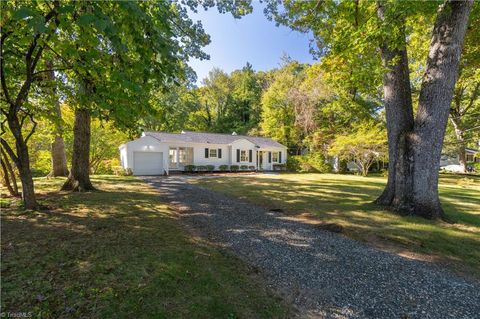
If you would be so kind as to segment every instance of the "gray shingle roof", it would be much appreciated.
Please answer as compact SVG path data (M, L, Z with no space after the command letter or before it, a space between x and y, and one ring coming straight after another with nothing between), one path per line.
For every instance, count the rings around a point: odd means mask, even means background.
M209 133L185 131L181 133L176 133L156 132L148 131L143 134L153 137L162 142L183 142L200 143L223 144L230 144L239 139L245 139L255 144L260 148L273 147L278 147L282 148L287 147L270 138L264 137L257 137L242 135L237 135L213 133Z

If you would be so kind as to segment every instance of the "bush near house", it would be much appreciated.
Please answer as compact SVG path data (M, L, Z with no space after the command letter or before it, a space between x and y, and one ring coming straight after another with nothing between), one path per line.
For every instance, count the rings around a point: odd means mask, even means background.
M228 171L229 167L228 165L220 165L219 168L220 171Z
M248 169L253 171L257 169L256 168L255 166L248 166Z
M284 164L273 164L273 170L276 171L282 171L286 170L286 165Z
M294 172L311 173L309 172L323 173L327 173L332 171L332 166L326 160L325 156L318 152L313 152L306 155L297 155L289 156L286 163L285 168L289 171Z
M238 171L239 170L239 166L237 165L231 165L230 168L231 171L234 172Z
M199 172L203 172L207 171L208 167L207 169L207 166L202 165L198 165L196 168L197 171Z
M248 165L241 165L240 168L240 170L248 170Z
M479 173L480 173L480 162L470 162L466 164L468 165L466 166L471 166L473 168L474 172Z
M213 172L215 168L215 166L213 165L206 165L206 170L209 172Z
M196 166L194 165L187 165L184 167L184 171L187 172L194 172L196 168Z

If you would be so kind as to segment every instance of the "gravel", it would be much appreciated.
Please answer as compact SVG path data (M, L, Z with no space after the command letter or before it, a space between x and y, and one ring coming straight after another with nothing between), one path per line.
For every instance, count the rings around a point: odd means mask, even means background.
M162 199L179 210L184 221L205 237L225 245L242 259L262 271L272 289L280 292L297 307L302 318L474 318L480 318L480 282L462 277L433 264L405 258L375 249L359 242L314 226L289 219L279 212L273 212L261 207L194 185L188 184L184 176L144 177L145 181L158 189Z

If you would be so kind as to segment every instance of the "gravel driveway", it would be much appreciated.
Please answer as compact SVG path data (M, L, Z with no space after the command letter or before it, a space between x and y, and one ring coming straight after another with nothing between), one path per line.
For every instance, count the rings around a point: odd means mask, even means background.
M312 225L290 220L281 214L187 183L185 177L144 177L145 181L158 189L162 198L181 211L185 221L206 237L224 244L246 262L260 269L273 289L281 292L299 309L301 318L480 318L480 282L460 277L429 263L408 259L374 249L356 241L337 234L321 230Z

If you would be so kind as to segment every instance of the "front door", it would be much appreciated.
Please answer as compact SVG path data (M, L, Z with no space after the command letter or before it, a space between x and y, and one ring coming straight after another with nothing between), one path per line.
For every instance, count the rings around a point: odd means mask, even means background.
M257 169L259 170L263 170L263 153L262 151L258 151L257 154Z

